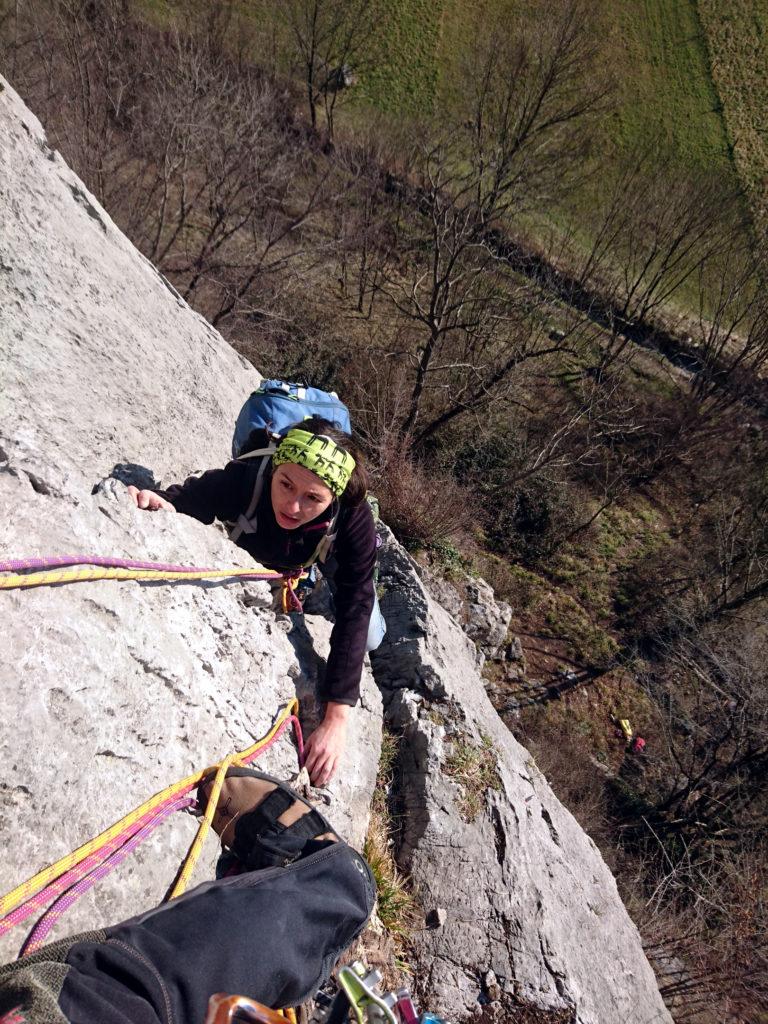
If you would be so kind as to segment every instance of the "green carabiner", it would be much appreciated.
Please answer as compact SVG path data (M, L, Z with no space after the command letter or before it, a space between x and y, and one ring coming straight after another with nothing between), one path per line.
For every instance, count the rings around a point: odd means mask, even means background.
M375 1020L383 1020L390 1024L399 1024L393 1012L380 995L374 991L354 969L349 967L342 967L338 973L338 981L345 993L350 1004L356 1015L358 1024L370 1024ZM376 1006L376 1016L372 1017L368 1011Z

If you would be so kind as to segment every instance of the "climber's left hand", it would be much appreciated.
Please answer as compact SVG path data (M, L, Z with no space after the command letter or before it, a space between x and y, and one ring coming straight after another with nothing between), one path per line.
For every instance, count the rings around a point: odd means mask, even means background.
M345 747L348 717L351 709L346 705L329 702L322 722L307 740L305 751L305 764L309 772L312 784L316 786L325 786L335 774Z

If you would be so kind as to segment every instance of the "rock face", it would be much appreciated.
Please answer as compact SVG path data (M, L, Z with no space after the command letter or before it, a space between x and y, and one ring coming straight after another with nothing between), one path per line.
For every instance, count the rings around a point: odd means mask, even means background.
M203 320L189 309L123 237L93 197L46 143L42 127L0 79L0 499L0 550L3 558L84 553L207 566L247 565L248 559L218 531L180 515L140 513L127 502L123 483L107 478L117 463L164 483L226 460L229 434L240 403L259 378ZM451 617L427 596L409 557L390 539L382 555L383 606L390 632L374 662L393 726L401 735L402 864L412 875L426 918L414 941L422 1000L457 1022L473 1018L484 1000L502 1021L516 998L545 1007L570 1007L579 1024L648 1024L669 1021L637 936L597 850L555 798L532 760L505 729L484 694L475 646ZM329 623L312 615L297 623L273 613L267 584L161 584L105 581L0 593L3 651L0 661L0 841L6 853L0 864L0 891L6 891L111 824L153 793L264 734L278 705L298 691L308 706L328 639ZM192 822L179 815L62 919L53 937L132 915L161 898L193 834ZM365 832L381 737L381 696L367 673L343 768L324 809L340 830L359 845ZM295 768L295 754L286 738L268 752L259 765L286 777ZM12 956L23 936L14 932L0 941L0 956ZM217 846L210 841L197 877L210 876Z
M0 550L2 558L83 553L215 567L254 564L219 531L180 515L142 513L129 505L123 484L110 480L94 489L116 463L138 463L167 482L225 461L235 415L259 377L204 320L187 307L122 235L84 186L47 145L41 126L4 81L0 80L0 493ZM266 583L154 585L105 581L0 592L3 657L0 661L0 843L6 852L0 865L0 889L3 893L90 838L165 786L244 747L266 731L279 705L299 691L308 705L330 625L314 616L297 626L273 613ZM190 817L178 815L62 919L53 937L113 922L147 908L162 897L195 831ZM363 708L356 712L346 764L324 808L335 825L359 846L364 836L378 758L381 709L380 695L366 672ZM266 753L258 765L288 778L296 769L296 753L286 737ZM0 941L2 960L14 955L24 937L22 926ZM210 839L197 877L210 877L217 847Z
M467 582L468 620L464 630L490 660L503 656L508 630L512 616L512 609L506 602L496 601L493 589L483 579L479 578Z
M504 727L487 698L476 664L474 647L457 624L427 594L410 557L390 538L382 548L380 582L386 592L381 605L390 628L381 649L372 656L377 682L384 688L387 720L401 737L398 787L402 825L398 860L413 880L425 920L415 939L422 999L452 1019L466 1020L488 1003L497 1015L485 1019L508 1020L516 999L545 1008L570 1008L578 1024L646 1024L670 1021L636 931L621 902L613 878L592 841L557 800L533 760Z
M481 665L485 658L492 660L508 658L507 637L512 617L512 609L508 603L496 600L492 587L483 578L467 576L460 582L450 583L437 576L428 568L419 565L418 571L430 596L444 608L474 642L479 653Z

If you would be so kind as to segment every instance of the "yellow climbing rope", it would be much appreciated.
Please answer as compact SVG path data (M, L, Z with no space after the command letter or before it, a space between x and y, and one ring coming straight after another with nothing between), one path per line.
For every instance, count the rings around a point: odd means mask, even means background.
M229 578L243 576L256 576L258 570L243 568L232 568L225 570L176 571L139 569L111 568L90 566L39 571L25 574L11 573L0 576L0 590L16 589L84 581L108 580L169 581L183 580L188 581ZM273 570L262 569L258 573L259 579L283 579L283 574Z
M198 859L206 836L211 825L218 803L218 799L229 767L241 759L234 753L227 756L220 762L203 817L194 840L187 854L183 867L171 892L169 898L173 899L182 894L185 890Z
M228 766L252 759L264 748L270 744L285 722L293 715L298 715L298 700L292 699L277 717L269 731L253 744L237 754L230 754L222 762L199 771L169 786L149 799L101 833L55 863L43 869L8 893L0 898L0 918L4 916L88 856L99 850L137 820L175 795L191 789L212 771L217 771L217 780L220 773L222 782ZM185 885L193 869L216 806L213 800L214 792L217 799L221 786L220 782L217 790L215 785L204 817L202 839L199 830L186 859L173 894L178 895L183 891L182 878Z

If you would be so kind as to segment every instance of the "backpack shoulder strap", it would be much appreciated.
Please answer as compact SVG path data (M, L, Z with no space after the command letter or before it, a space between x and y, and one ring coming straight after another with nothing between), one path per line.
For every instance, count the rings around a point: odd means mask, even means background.
M339 516L338 510L329 523L327 528L324 534L310 558L305 562L303 567L307 568L316 562L324 563L329 555L337 535L337 524Z
M266 448L260 449L250 452L243 456L237 461L258 457L262 459L258 470L250 502L246 511L238 517L237 521L230 527L229 538L236 543L243 533L255 533L257 528L257 521L255 517L256 510L263 491L265 473L271 457L276 449L276 445L271 445Z

